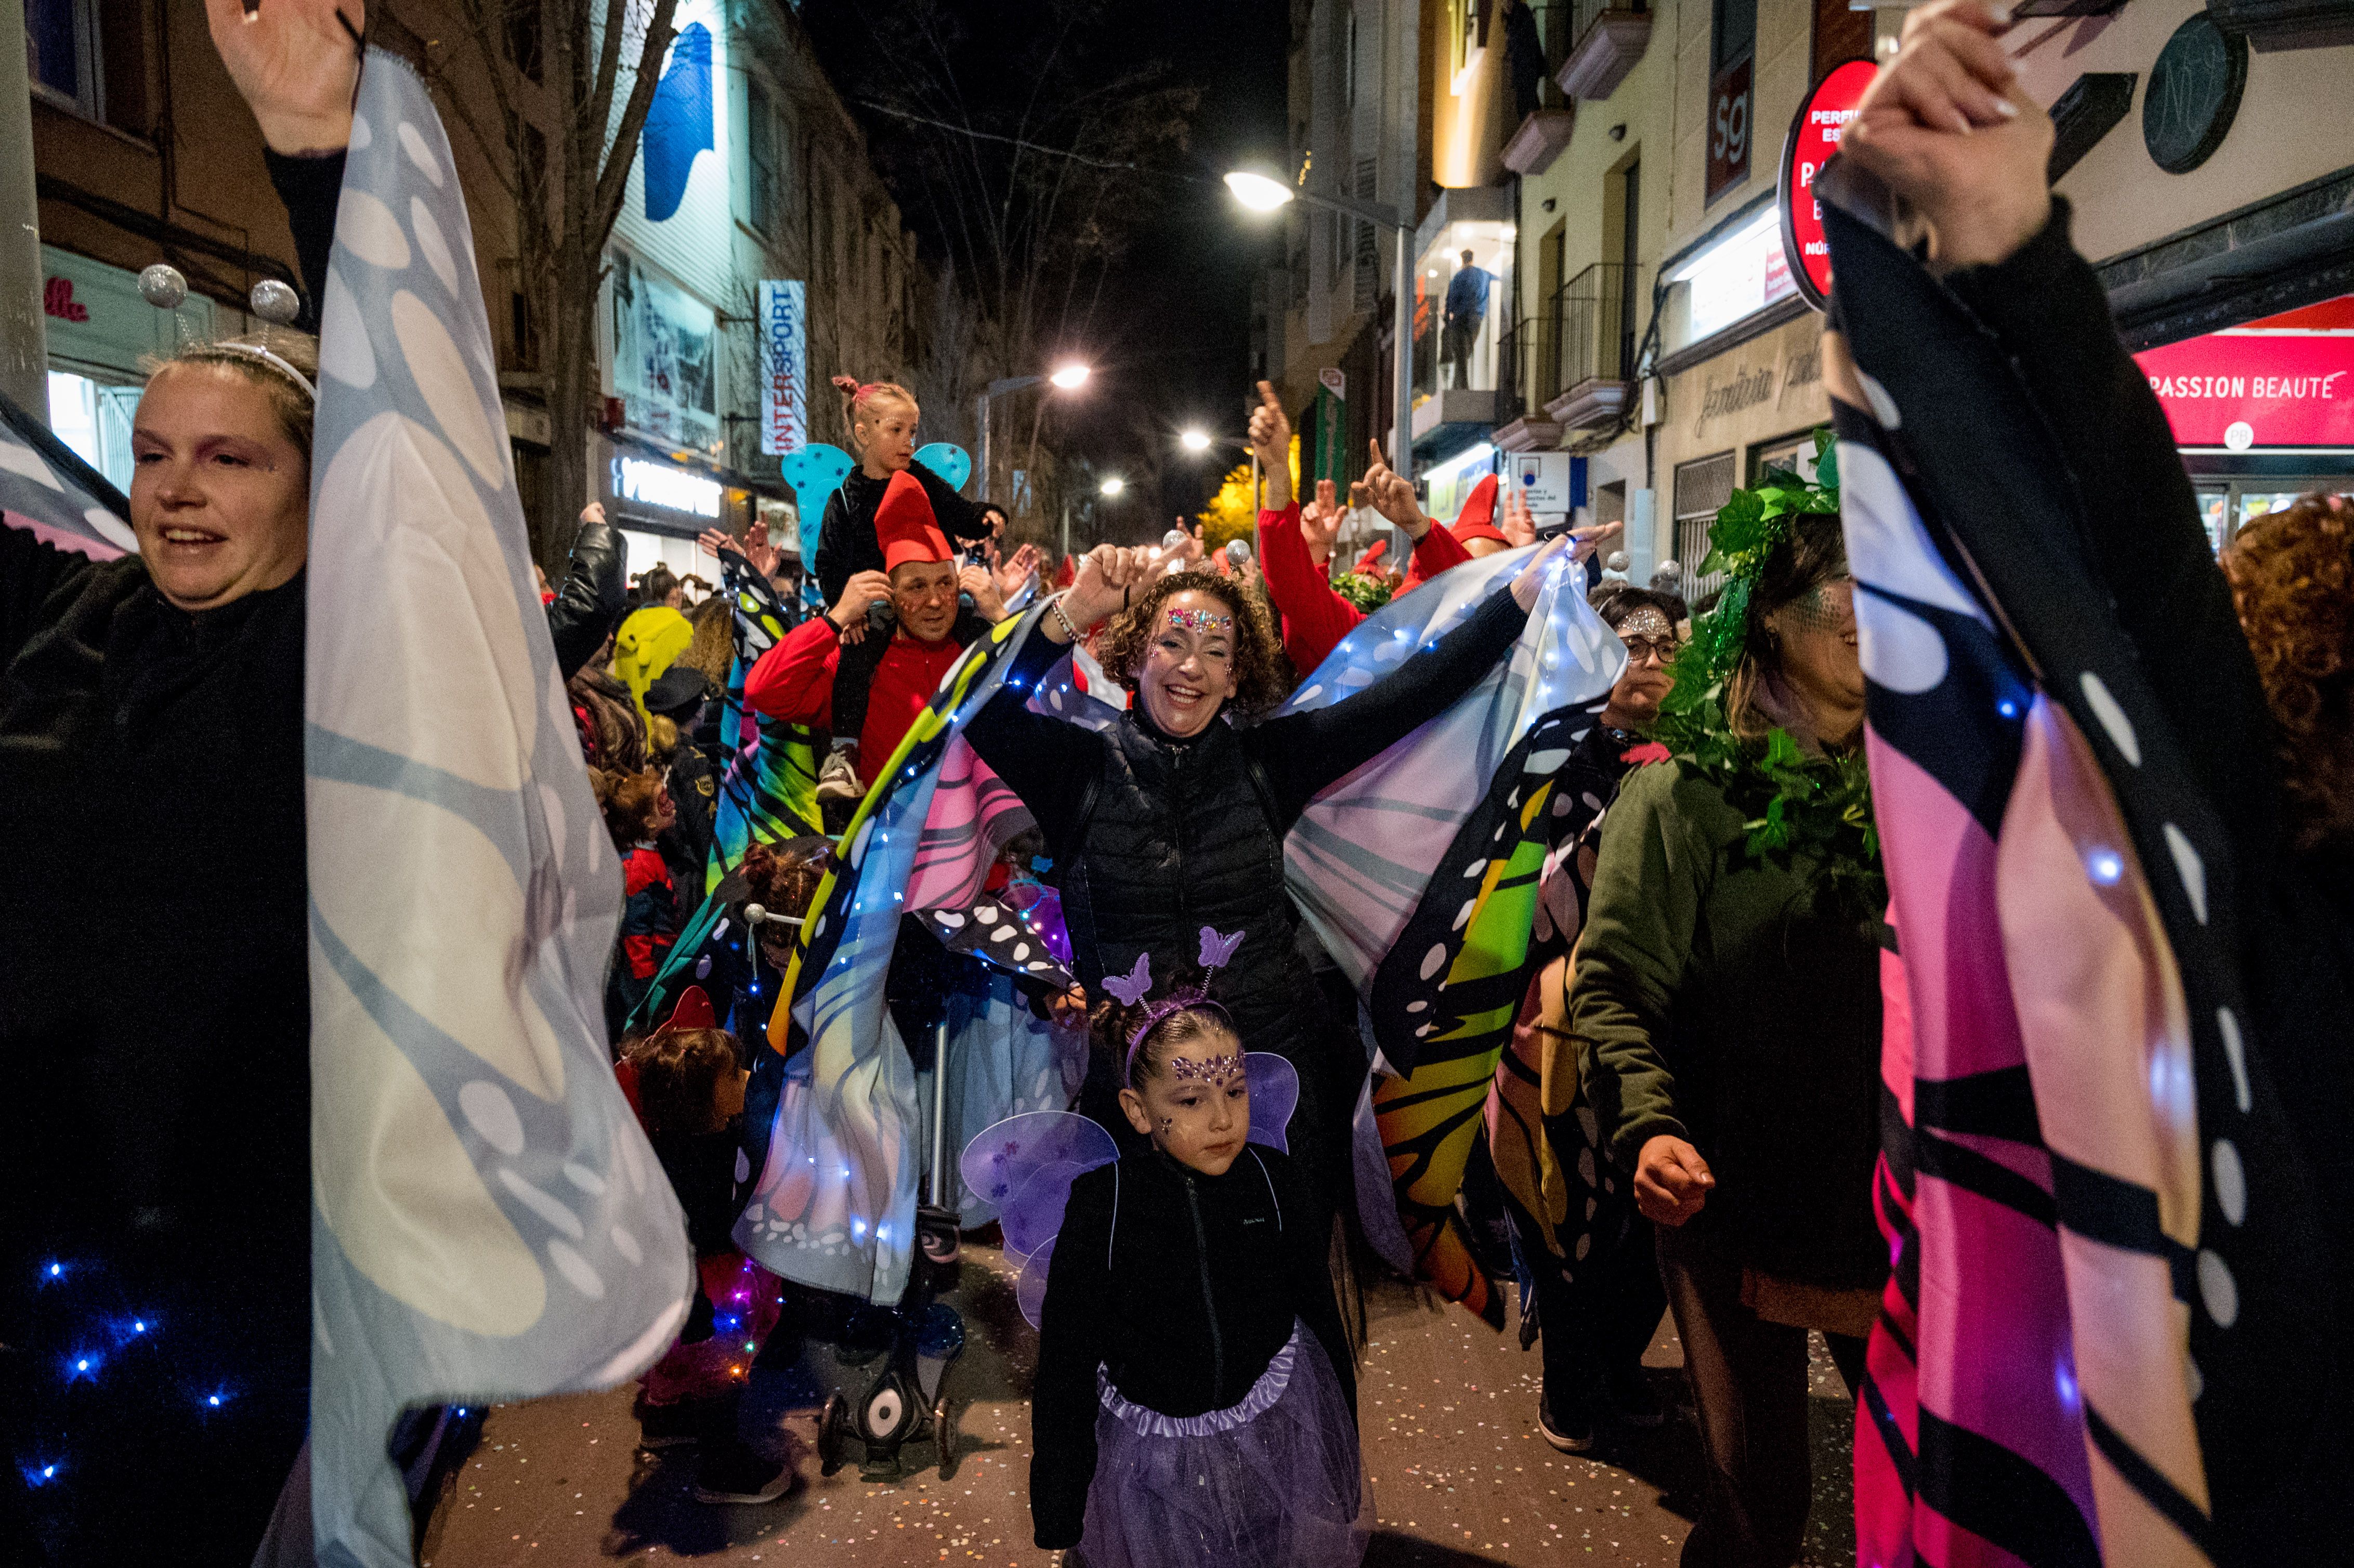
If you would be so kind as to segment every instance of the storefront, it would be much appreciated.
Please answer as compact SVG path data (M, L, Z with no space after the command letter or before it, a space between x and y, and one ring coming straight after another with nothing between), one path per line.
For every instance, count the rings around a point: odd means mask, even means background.
M131 481L130 433L133 413L151 365L188 343L209 341L216 334L217 313L222 330L239 331L243 316L194 293L171 313L151 306L138 291L136 273L44 244L41 248L51 425L57 435L117 486L127 491Z
M625 436L611 438L592 438L592 466L599 499L626 544L628 574L633 579L659 563L681 577L693 576L716 584L716 562L695 543L704 531L716 528L740 535L762 502L738 477L682 449L664 449Z
M1822 318L1804 303L1785 256L1780 211L1771 196L1736 214L1662 269L1660 382L1653 408L1656 471L1661 479L1653 538L1628 542L1638 567L1672 558L1683 567L1684 592L1695 601L1721 585L1721 578L1698 577L1697 567L1707 553L1707 530L1734 489L1754 484L1769 466L1787 465L1811 473L1814 430L1830 419L1821 369Z
M2136 356L2169 420L2196 488L2211 543L2218 548L2248 522L2314 489L2354 493L2354 295L2347 295L2237 327L2147 350Z

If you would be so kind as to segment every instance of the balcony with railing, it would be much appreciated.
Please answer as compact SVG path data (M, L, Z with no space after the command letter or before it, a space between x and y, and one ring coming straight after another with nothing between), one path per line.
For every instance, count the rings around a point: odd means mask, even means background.
M1647 48L1653 21L1645 0L1575 0L1572 9L1569 51L1554 79L1563 94L1574 101L1598 101L1607 99L1640 60Z
M1541 404L1548 419L1569 430L1588 429L1614 423L1627 405L1632 380L1634 313L1628 307L1628 269L1621 263L1597 263L1578 273L1561 288L1539 320L1540 331L1532 354L1532 409Z

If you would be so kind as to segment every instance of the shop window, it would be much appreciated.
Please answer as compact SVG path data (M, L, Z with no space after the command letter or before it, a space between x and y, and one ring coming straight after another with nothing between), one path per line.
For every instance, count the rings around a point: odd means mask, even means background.
M1697 568L1709 553L1708 534L1717 514L1731 497L1736 469L1735 453L1727 451L1675 467L1672 493L1675 558L1682 568L1683 591L1687 601L1697 609L1700 600L1723 587L1725 579L1722 572L1701 577Z
M1810 483L1816 479L1817 462L1813 429L1809 429L1752 446L1746 467L1746 485L1753 488L1762 483L1767 471L1773 469L1790 470Z
M61 440L126 494L132 482L131 428L143 387L137 384L111 385L74 373L52 371L47 375L51 429Z

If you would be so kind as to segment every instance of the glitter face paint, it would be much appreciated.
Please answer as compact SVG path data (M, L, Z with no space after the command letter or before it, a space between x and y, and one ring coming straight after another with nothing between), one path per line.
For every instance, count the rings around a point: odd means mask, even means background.
M1840 630L1852 620L1854 585L1852 577L1843 577L1813 586L1783 611L1792 630Z
M1231 1053L1204 1059L1173 1058L1169 1064L1172 1079L1179 1081L1195 1081L1214 1088L1243 1079L1246 1060L1241 1053Z
M1231 630L1234 623L1232 616L1206 610L1189 609L1172 609L1165 611L1168 625L1172 629L1188 630L1203 633Z

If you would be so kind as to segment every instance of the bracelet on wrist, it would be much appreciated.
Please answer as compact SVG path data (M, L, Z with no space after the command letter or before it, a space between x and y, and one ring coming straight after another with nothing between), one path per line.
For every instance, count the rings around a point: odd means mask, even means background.
M1068 616L1064 607L1064 600L1067 594L1058 594L1046 601L1066 631L1070 642L1075 645L1081 641L1081 637L1078 630Z

